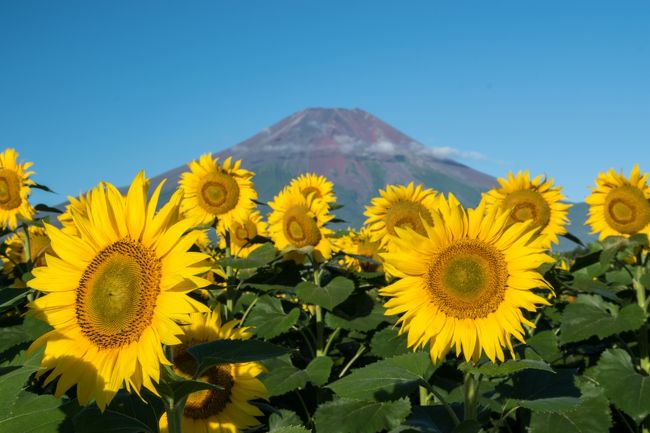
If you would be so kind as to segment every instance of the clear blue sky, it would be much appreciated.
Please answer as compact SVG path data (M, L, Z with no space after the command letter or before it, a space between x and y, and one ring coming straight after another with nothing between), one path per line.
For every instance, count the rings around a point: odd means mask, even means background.
M459 161L497 177L522 167L554 177L572 201L582 200L598 172L614 166L629 171L635 162L650 172L650 2L646 1L307 1L54 1L0 0L0 147L16 147L23 159L35 162L35 180L60 192L59 196L36 195L38 201L55 204L104 180L126 185L140 168L153 176L201 155L233 145L288 115L308 107L357 107L367 110L426 145L451 148Z

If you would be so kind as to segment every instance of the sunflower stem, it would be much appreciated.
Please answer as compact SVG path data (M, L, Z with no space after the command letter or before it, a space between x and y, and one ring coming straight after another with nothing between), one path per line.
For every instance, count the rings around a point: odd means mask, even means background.
M29 265L31 265L32 260L31 247L31 243L29 231L27 225L23 223L21 227L24 231L25 235L24 248L24 258L25 262Z
M464 420L472 420L476 419L476 409L478 390L479 383L473 373L469 371L465 373L464 382Z
M429 383L426 381L422 380L421 385L423 386L443 405L453 421L455 426L457 426L460 424L460 420L453 409L443 396Z
M316 357L325 355L324 327L322 306L316 304L315 308L316 324ZM322 272L320 268L315 268L313 278L314 276L314 284L318 287L320 287L321 279L321 272Z
M650 374L650 351L649 344L648 325L646 321L639 330L639 341L640 363L640 367L646 374ZM633 286L636 292L637 302L647 316L647 309L646 290L644 286L641 282L641 278L645 269L638 265L635 270L635 274L633 280Z
M181 402L176 402L171 398L163 398L165 409L167 415L168 427L168 433L182 433L182 417L184 409L185 397Z

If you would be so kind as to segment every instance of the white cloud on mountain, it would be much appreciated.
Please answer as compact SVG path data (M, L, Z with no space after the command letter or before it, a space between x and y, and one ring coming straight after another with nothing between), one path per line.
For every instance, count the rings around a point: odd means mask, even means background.
M484 161L488 159L486 156L479 152L473 151L464 151L451 147L445 146L443 147L427 147L425 150L426 153L432 156L442 159L467 159L480 161Z

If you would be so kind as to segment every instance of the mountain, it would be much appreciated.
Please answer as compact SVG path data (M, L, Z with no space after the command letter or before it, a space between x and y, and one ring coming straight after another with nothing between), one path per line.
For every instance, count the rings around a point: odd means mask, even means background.
M344 219L349 226L360 227L364 220L364 207L388 184L406 184L413 181L443 192L453 192L464 205L474 206L480 199L481 193L497 184L494 178L450 159L437 158L432 150L369 113L359 109L335 109L313 108L295 113L242 142L216 153L221 159L229 156L242 160L242 167L257 173L253 179L261 201L269 201L294 177L307 172L315 172L325 176L333 182L338 201L345 206L336 211L337 217ZM184 165L154 178L154 184L163 177L169 179L163 195L168 196L173 191L182 172L188 168Z

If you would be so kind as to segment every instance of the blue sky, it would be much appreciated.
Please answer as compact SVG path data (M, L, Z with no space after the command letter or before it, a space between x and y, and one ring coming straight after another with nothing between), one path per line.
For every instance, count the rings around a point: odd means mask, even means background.
M523 168L554 177L572 201L583 200L599 171L612 167L629 171L635 162L650 172L650 2L644 1L320 1L56 1L0 0L0 147L16 147L23 159L35 162L35 180L56 190L60 196L35 195L36 200L54 205L105 180L123 186L141 169L154 176L204 154L231 146L292 113L308 107L363 108L428 146L445 147L453 158L496 177Z

